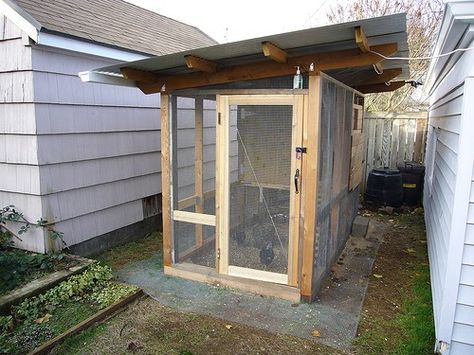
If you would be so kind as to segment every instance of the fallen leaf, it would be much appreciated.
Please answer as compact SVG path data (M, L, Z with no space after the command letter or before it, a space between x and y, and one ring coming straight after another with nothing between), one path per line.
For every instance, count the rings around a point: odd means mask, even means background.
M311 334L312 334L312 336L316 337L320 337L321 335L320 331L316 329L314 330L313 330Z
M383 277L382 275L378 274L373 274L374 277L380 279Z
M52 316L51 314L47 313L46 315L35 320L33 321L37 324L40 324L48 322L49 320Z
M415 249L411 248L408 248L407 251L409 253L415 253Z
M230 324L224 326L229 330L232 329L232 325L228 325Z

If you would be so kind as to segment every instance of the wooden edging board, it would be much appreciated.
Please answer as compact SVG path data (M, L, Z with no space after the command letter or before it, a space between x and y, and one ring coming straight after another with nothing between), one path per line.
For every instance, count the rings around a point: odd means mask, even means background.
M73 327L69 329L65 332L50 340L28 353L29 355L33 355L46 354L62 342L68 337L72 336L90 327L96 323L106 318L111 315L115 312L143 295L144 295L143 290L140 289L128 296L120 300L100 311Z
M92 260L78 257L73 257L83 263L68 269L57 271L34 280L17 289L11 291L0 297L0 315L6 315L10 313L11 307L18 304L27 298L35 296L52 288L73 275L80 273L86 269L91 264L96 262Z

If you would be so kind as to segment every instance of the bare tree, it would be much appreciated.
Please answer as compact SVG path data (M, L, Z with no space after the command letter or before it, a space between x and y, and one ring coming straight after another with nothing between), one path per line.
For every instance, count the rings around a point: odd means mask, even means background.
M339 3L329 9L327 16L330 22L337 23L398 13L407 13L407 21L408 43L410 57L422 57L429 56L432 52L442 18L443 6L442 0L351 0L343 4ZM395 92L367 95L366 107L370 111L411 111L423 109L423 102L413 98L413 87L406 85ZM411 78L425 80L429 66L429 60L413 60L409 62Z

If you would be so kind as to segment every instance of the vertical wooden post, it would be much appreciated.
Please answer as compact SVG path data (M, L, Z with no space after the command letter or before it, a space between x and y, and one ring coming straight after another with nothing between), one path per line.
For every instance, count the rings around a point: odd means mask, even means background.
M303 154L302 181L302 201L304 218L303 227L302 263L301 282L301 295L304 300L311 301L313 297L313 277L314 259L315 255L314 251L317 221L317 198L318 192L319 158L320 125L321 103L321 78L319 74L309 76L309 83L307 112L304 116L303 145L307 148L307 153Z
M295 193L290 193L290 232L288 262L288 284L294 287L298 287L299 266L299 262L298 258L300 250L300 228L301 200L300 195ZM296 147L302 147L303 116L307 110L306 104L307 102L307 95L295 95L293 107L292 137L291 164L291 169L289 186L294 189L294 175L297 169L301 172L302 168L302 160L295 158Z
M203 97L196 97L195 100L195 213L204 213L203 181ZM203 245L203 226L199 224L196 224L195 229L195 237L196 245L200 247Z
M161 94L161 162L162 190L162 207L163 229L163 262L164 266L171 266L172 262L172 256L171 227L172 223L171 218L171 202L170 169L170 139L169 100L169 95Z
M228 258L229 246L228 242L229 224L229 201L230 197L229 176L229 132L230 128L229 117L229 105L227 96L216 95L216 218L217 222L216 227L216 249L218 252L216 258L217 269L219 273L228 274Z

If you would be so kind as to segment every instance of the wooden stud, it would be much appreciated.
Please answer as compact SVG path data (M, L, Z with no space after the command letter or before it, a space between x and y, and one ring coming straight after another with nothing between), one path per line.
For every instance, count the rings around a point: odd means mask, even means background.
M159 92L165 87L167 92L182 89L206 86L216 84L221 84L238 81L259 79L289 75L294 74L295 66L309 67L313 62L319 70L324 70L364 66L371 65L380 61L380 57L376 54L370 52L361 54L358 49L351 49L334 52L315 54L288 58L287 63L269 62L258 62L223 68L215 73L198 72L186 74L162 76L154 73L150 73L148 82L139 81L136 85L146 94L150 94ZM384 55L389 56L397 52L398 48L396 43L373 46L373 50Z
M195 102L195 199L196 203L195 208L195 213L204 213L204 205L203 182L203 97L196 97ZM203 229L202 225L198 224L195 227L195 233L196 243L199 247L203 242Z
M402 87L406 84L405 81L396 81L394 82L389 82L389 86L385 83L372 84L359 86L357 86L354 88L364 94L372 93L387 92L391 92L396 90Z
M356 28L355 26L355 41L359 48L362 53L366 53L370 51L370 47L368 41L368 40L361 26L357 26Z
M187 55L184 57L185 61L188 68L197 70L203 72L211 73L216 72L217 68L217 63L197 56L191 55Z
M175 95L170 96L170 120L170 160L169 164L170 174L170 198L171 214L177 209L178 203L178 165L177 161L178 153L178 106L177 102L178 98L176 94ZM172 224L171 231L171 240L172 262L176 264L176 251L180 249L179 247L180 237L174 234L174 227Z
M216 147L218 147L216 154L216 224L217 228L216 249L218 252L216 263L219 273L224 274L228 274L229 230L229 200L230 196L229 175L229 149L228 145L229 137L229 105L227 96L216 95Z
M304 217L303 228L303 236L301 278L301 296L308 301L312 301L313 295L312 284L315 252L314 254L317 211L318 178L319 174L319 150L321 111L321 77L318 75L311 75L309 79L308 107L307 112L304 117L303 144L307 149L307 153L303 155L302 178L302 200Z
M207 214L184 211L175 210L173 213L173 220L196 224L200 225L204 225L215 226L216 224L216 217L213 215L209 215ZM200 241L197 245L202 245L202 241Z
M296 194L296 191L294 185L294 175L297 169L299 169L301 177L302 165L302 156L300 159L296 159L296 147L300 147L303 146L302 138L303 130L303 117L305 110L305 95L297 95L294 100L293 109L292 139L291 162L291 169L289 186L292 193L290 193L290 226L288 254L288 285L297 287L299 279L299 264L298 260L299 255L300 227L301 197L301 193Z
M166 267L172 265L172 228L171 209L170 164L170 121L169 113L170 109L169 104L170 99L169 95L161 95L161 105L160 109L161 113L161 165L162 187L162 202L163 232L163 262Z
M279 63L286 63L287 61L287 53L283 50L274 44L270 42L262 42L262 49L265 57L266 57L275 61Z

